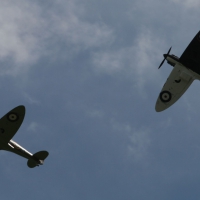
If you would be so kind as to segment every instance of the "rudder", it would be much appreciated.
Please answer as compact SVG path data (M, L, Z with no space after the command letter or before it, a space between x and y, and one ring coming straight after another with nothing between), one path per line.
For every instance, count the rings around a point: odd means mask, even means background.
M32 156L33 157L29 159L27 163L27 164L29 168L34 168L36 166L42 165L44 161L47 157L49 154L47 151L41 151L36 153Z

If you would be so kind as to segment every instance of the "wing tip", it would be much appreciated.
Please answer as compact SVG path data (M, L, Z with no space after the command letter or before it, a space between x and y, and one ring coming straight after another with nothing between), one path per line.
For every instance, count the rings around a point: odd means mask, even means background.
M155 109L156 112L161 112L166 109L161 109L156 106Z
M157 100L155 107L155 111L157 112L161 112L165 110L171 106L168 106L163 103L159 100Z
M23 113L25 113L25 106L24 105L20 105L14 108L10 111L9 112L17 111L17 110Z

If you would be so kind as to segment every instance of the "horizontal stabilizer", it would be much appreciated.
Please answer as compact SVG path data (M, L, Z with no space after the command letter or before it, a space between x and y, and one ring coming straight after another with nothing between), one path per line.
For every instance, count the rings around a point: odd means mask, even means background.
M33 157L29 159L27 163L28 167L33 168L36 166L42 165L44 161L49 154L47 151L41 151L36 153L32 156Z

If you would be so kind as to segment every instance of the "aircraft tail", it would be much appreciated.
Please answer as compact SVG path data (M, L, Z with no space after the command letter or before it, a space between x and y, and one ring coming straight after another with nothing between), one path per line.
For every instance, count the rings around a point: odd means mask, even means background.
M29 159L27 163L28 167L33 168L36 166L42 165L43 164L45 159L46 159L49 154L47 151L40 151L36 153L32 156L33 157Z

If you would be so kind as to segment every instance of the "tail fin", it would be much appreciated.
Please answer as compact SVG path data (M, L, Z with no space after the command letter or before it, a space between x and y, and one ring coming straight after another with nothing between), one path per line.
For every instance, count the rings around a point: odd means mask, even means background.
M47 151L41 151L36 153L32 156L33 157L29 159L27 163L28 167L33 168L36 166L42 165L44 161L49 154Z

